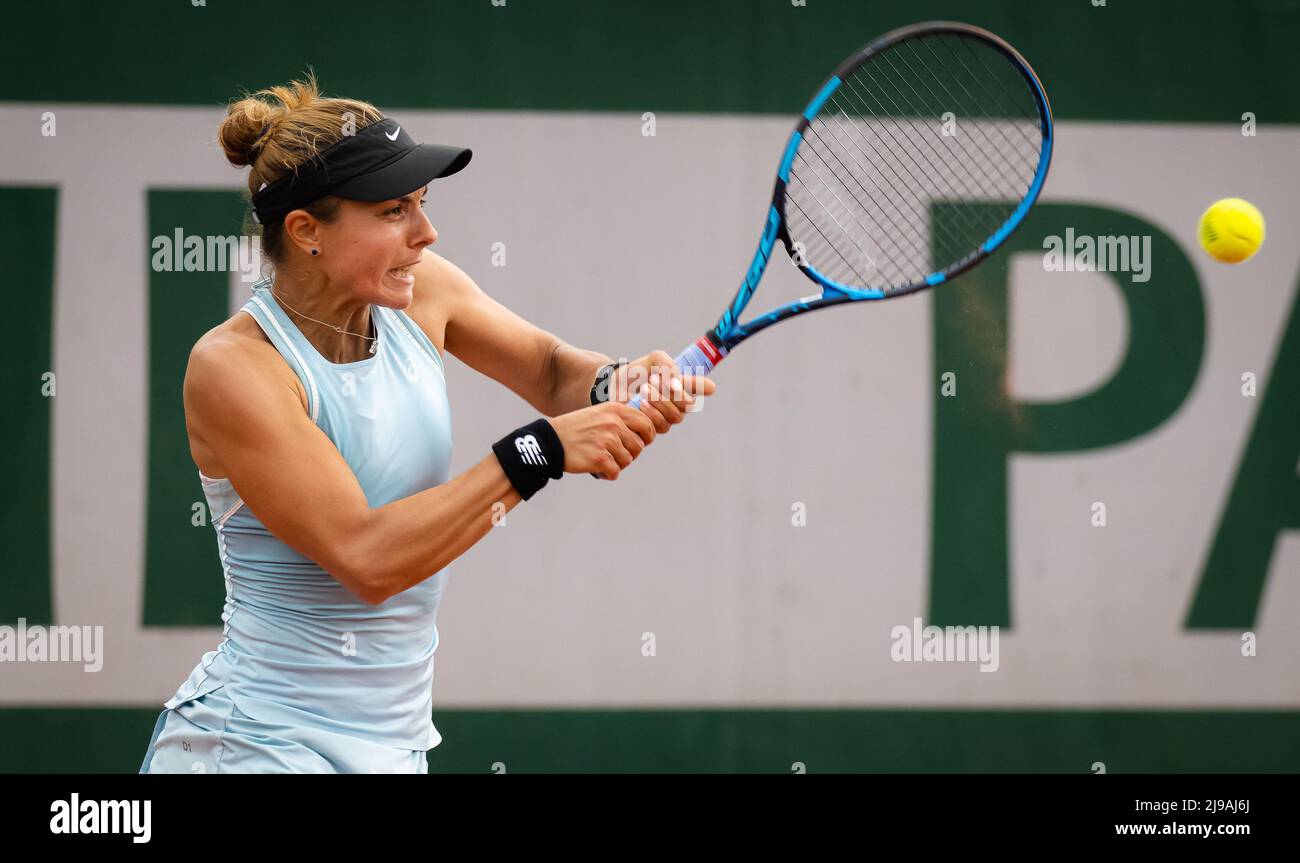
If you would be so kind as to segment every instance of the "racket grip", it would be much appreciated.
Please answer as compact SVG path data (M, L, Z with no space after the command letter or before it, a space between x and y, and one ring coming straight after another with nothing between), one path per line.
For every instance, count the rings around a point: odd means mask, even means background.
M681 351L675 359L675 365L685 374L703 376L712 371L725 355L725 349L718 348L709 339L707 335L701 337ZM639 409L642 402L639 392L626 403L631 407Z
M680 352L674 361L679 370L684 374L704 376L711 372L726 355L726 349L717 347L706 335L699 338ZM642 402L639 392L627 402L629 407L639 409ZM598 473L591 473L594 478L600 479L605 475Z

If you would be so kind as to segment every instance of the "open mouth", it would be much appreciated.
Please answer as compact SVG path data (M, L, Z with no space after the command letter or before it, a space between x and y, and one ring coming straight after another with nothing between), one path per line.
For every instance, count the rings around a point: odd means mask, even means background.
M387 275L396 281L406 284L413 284L414 280L413 268L414 264L402 267L394 268L387 271Z

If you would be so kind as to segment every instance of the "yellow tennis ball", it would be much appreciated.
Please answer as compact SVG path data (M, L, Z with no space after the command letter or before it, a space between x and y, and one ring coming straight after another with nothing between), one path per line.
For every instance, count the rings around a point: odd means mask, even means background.
M1237 263L1248 259L1258 251L1265 238L1265 225L1263 216L1257 208L1246 200L1238 198L1226 198L1215 202L1202 214L1197 232L1202 246L1213 258L1226 263Z

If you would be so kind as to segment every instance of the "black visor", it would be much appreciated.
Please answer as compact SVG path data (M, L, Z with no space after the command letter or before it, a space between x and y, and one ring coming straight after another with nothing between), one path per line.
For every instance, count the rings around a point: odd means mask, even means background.
M400 198L427 185L431 180L456 173L468 164L472 156L471 149L437 144L417 144L395 119L387 118L343 138L288 175L263 187L251 197L257 220L263 224L281 218L291 211L328 195L369 202Z

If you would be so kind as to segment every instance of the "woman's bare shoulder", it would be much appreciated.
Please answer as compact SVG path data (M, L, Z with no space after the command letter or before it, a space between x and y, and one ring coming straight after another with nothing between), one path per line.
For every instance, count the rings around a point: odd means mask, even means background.
M299 394L304 410L307 411L307 397L301 383L258 324L251 316L241 311L205 333L192 348L190 358L191 367L197 362L213 365L218 373L220 369L229 368L232 374L245 375L251 373L266 377L290 387Z
M183 385L186 428L192 457L200 472L213 479L227 476L222 460L207 443L210 423L221 423L226 415L231 414L229 399L265 391L264 387L246 385L251 381L288 387L296 394L304 412L308 411L307 395L297 378L253 319L247 314L240 312L207 332L197 341L191 351Z

